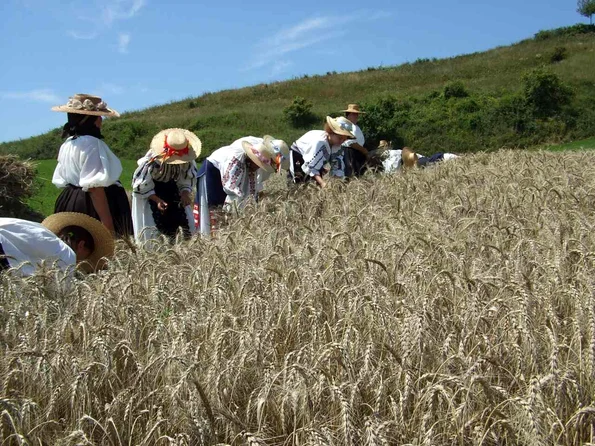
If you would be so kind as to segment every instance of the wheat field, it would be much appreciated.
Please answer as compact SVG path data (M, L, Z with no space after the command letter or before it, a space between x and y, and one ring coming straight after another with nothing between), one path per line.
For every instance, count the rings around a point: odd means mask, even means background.
M471 155L432 169L330 184L328 189L306 188L289 191L281 178L272 179L268 196L209 240L200 239L163 246L159 253L133 252L122 245L108 270L68 287L51 269L29 279L0 278L1 434L5 445L575 445L595 443L595 153L500 152Z

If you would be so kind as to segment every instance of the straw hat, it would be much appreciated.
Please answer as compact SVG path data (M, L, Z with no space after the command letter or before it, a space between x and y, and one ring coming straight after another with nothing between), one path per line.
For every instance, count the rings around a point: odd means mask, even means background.
M289 147L283 140L275 139L269 135L265 135L261 144L253 145L246 141L242 141L242 146L247 156L257 165L261 168L269 172L280 171L282 168L287 170L289 157Z
M387 141L388 140L381 140L377 149L379 153L382 152L393 149L392 148L392 143Z
M353 125L350 121L345 118L332 118L329 116L327 116L326 119L327 124L329 125L332 131L336 134L347 136L351 139L355 139L355 137Z
M161 131L154 136L150 144L150 150L154 157L161 157L161 161L165 164L182 164L190 162L196 159L201 154L201 141L195 134L188 130L176 128L172 128Z
M71 226L78 226L88 231L91 235L94 242L95 248L89 257L82 262L81 267L86 273L91 273L104 268L106 264L105 259L113 256L114 250L114 239L112 235L109 231L100 221L85 214L73 212L61 212L51 215L44 220L41 224L57 235L66 227Z
M401 155L404 167L407 168L415 167L417 164L418 159L418 155L414 152L408 147L403 147Z
M360 108L358 104L348 104L348 106L346 110L342 110L342 112L348 113L365 114L365 112L360 111Z
M118 117L121 115L116 111L107 107L107 104L99 97L86 94L76 94L70 98L67 104L59 106L55 106L51 108L52 111L99 116L111 116Z

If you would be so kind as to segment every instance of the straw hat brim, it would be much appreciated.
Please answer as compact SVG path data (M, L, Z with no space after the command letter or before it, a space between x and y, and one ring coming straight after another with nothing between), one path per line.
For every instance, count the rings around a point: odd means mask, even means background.
M173 131L179 131L183 133L188 141L189 145L189 154L180 156L174 155L168 158L163 162L166 164L184 164L196 160L200 154L202 145L201 140L192 132L186 129L174 128L170 128L161 131L154 136L150 144L150 150L153 155L157 157L161 156L163 153L163 148L165 137L168 134Z
M79 114L97 116L120 117L120 114L115 110L109 108L105 111L90 111L82 109L78 109L72 108L65 105L61 106L55 106L51 108L51 111L72 113Z
M415 167L417 164L418 159L418 155L414 152L411 150L407 148L403 148L402 151L401 155L403 162L404 167L409 168Z
M330 116L326 116L326 121L329 126L335 134L344 135L342 136L347 136L351 139L356 139L355 135L347 130L345 130L335 124L335 121Z
M61 212L51 215L42 221L42 225L47 228L55 234L59 234L61 230L68 226L80 226L90 233L94 241L95 248L89 257L79 264L80 268L89 274L106 267L106 259L113 256L115 248L114 238L110 232L100 221L85 214L73 212Z
M252 150L254 146L246 141L242 141L242 146L244 151L249 158L260 168L266 171L271 173L275 171L274 167L270 164L268 165L264 163L254 154Z
M341 110L341 112L348 113L365 114L367 113L359 110L351 109L344 109L346 110Z

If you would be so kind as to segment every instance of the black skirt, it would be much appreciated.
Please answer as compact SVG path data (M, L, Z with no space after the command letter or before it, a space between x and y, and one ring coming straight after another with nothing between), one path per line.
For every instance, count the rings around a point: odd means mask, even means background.
M166 182L160 181L154 181L155 188L154 189L156 195L167 203L167 207L165 211L160 211L154 201L148 200L152 213L156 227L160 233L165 235L171 238L175 237L179 229L181 229L185 237L189 238L191 234L189 229L187 216L184 207L181 202L180 194L175 180L171 180Z
M112 218L116 235L123 238L133 236L133 228L130 204L125 189L118 184L114 184L104 188L108 204ZM60 194L56 200L54 212L79 212L100 220L92 202L91 195L80 188L72 185L67 185Z
M0 245L0 271L9 269L10 267L10 265L4 251L1 242Z

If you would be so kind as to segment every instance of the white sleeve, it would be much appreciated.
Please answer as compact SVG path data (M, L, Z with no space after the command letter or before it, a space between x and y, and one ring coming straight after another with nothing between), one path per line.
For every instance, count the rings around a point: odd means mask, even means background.
M185 190L192 192L196 187L198 172L195 161L191 161L193 162L188 163L185 170L180 175L176 183L179 191L181 192Z
M234 156L220 169L223 173L222 178L222 185L226 194L230 195L234 195L239 198L243 198L243 190L244 182L247 181L247 169L245 159L241 156Z
M330 154L327 154L326 145L324 141L320 140L316 142L316 144L312 158L307 162L302 165L302 170L308 175L312 177L319 175L325 163L328 159Z
M91 188L100 187L107 187L117 182L122 172L122 167L119 160L100 139L97 143L86 148L81 154L80 187L85 191Z
M154 190L155 186L152 174L153 163L150 163L150 158L148 155L138 160L138 166L133 175L132 184L133 194L147 198L155 193Z

